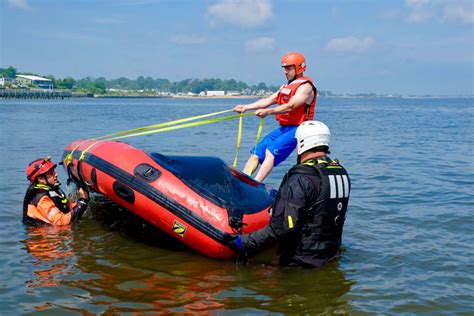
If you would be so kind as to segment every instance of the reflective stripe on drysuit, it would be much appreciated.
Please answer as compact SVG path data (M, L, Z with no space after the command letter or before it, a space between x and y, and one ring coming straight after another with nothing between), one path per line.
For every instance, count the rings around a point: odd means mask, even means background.
M272 216L269 225L251 234L242 236L242 240L247 251L251 252L280 240L280 264L289 265L295 264L310 267L315 267L323 265L332 259L338 256L341 243L342 231L349 198L350 188L349 178L344 168L337 161L326 158L306 162L293 167L285 176L281 184L274 203Z
M87 201L81 200L74 205L68 201L64 192L58 187L52 188L46 185L38 184L36 183L29 186L25 195L23 206L23 223L34 226L47 225L67 225L76 222L83 214L87 207Z
M298 126L302 123L307 120L312 120L314 117L314 111L316 103L317 97L317 90L311 78L304 76L296 79L282 86L279 91L277 97L277 103L280 105L288 103L292 97L296 94L297 89L303 84L310 83L313 89L314 95L312 102L308 105L306 104L299 106L288 113L280 114L276 114L275 117L279 124L283 126L291 125Z

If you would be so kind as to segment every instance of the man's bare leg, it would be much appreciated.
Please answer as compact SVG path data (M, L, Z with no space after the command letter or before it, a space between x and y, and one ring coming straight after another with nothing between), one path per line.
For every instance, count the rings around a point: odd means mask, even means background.
M263 182L265 178L266 178L273 168L274 166L274 157L272 153L267 149L265 153L265 158L256 176L255 175L255 180L260 181L258 182Z
M249 158L247 162L244 167L243 172L248 175L251 176L258 167L259 165L259 160L257 155L253 154L249 157Z

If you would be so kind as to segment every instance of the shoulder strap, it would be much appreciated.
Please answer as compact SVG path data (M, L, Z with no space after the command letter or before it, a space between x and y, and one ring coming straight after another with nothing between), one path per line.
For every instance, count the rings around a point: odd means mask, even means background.
M305 119L306 121L309 120L309 117L311 106L316 99L317 97L317 89L312 80L308 80L304 83L308 83L311 85L314 95L312 100L310 104L305 104Z
M312 166L304 164L299 164L297 165L296 165L289 170L289 175L297 174L310 175L319 175L319 173L314 170L316 169L312 167Z
M32 204L36 205L43 196L48 195L48 187L44 188L36 185L30 185L27 190L26 195L25 193L24 203L25 205Z

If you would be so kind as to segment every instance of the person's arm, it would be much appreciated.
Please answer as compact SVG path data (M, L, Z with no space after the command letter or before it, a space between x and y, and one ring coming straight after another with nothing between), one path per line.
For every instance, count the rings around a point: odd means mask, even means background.
M274 243L288 234L298 229L301 219L301 214L306 206L307 200L307 192L312 192L313 188L313 184L306 177L298 175L292 175L288 181L279 189L274 206L273 213L269 225L259 230L247 235L242 235L242 243L246 251L251 252L259 249Z
M245 105L236 105L232 110L239 113L243 113L249 110L256 109L260 109L268 107L276 103L278 92L276 92L271 95L264 98L258 100L252 103Z
M281 114L288 113L298 107L307 104L314 96L314 91L312 86L309 82L300 86L293 97L289 101L288 103L277 106L273 108L267 109L261 109L256 112L256 115L260 117L264 117L268 115Z

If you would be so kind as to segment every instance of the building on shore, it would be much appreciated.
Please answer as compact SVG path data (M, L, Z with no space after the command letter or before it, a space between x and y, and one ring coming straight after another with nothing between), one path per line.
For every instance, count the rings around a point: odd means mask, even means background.
M14 84L14 80L11 78L2 77L1 79L0 77L0 86L3 87Z
M206 95L209 96L225 96L225 91L220 90L212 91L213 90L208 90L207 92L206 90Z
M25 87L33 86L38 88L47 89L54 89L54 85L52 80L45 78L37 76L31 75L25 75L17 74L15 79L18 84L22 86L27 86Z

